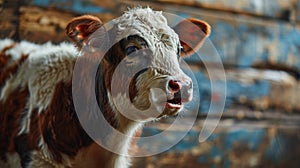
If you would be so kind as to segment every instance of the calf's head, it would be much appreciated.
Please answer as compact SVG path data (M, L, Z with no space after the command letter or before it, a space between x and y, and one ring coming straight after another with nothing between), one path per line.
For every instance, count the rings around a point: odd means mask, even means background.
M95 89L100 93L98 99L108 99L111 105L119 111L125 110L127 104L124 102L130 102L137 110L136 115L131 110L129 113L139 116L141 120L145 120L177 114L183 107L185 103L191 101L193 93L193 84L191 78L186 75L180 67L180 61L182 57L191 55L195 51L199 49L204 40L210 33L210 26L203 21L195 19L189 18L182 21L172 28L169 27L166 19L161 12L154 11L149 8L138 8L127 11L120 17L112 21L112 26L105 26L98 18L86 15L73 19L68 25L66 31L68 35L80 50L82 55L90 57L98 56L102 54L101 60L97 74L97 85L99 89ZM108 40L111 44L106 52L94 48L107 44ZM154 107L154 111L158 112L155 116L147 115L149 107ZM123 109L116 108L116 104L121 102L125 105ZM82 49L86 47L90 48L89 54ZM114 97L117 101L111 101Z

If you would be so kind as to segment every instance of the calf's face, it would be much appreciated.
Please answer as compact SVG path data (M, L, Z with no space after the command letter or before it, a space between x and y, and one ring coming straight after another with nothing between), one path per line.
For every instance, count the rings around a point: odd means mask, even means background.
M119 18L114 20L114 26L109 30L104 30L114 35L107 35L108 38L113 44L105 54L100 64L101 68L100 73L96 78L103 78L112 107L121 102L123 109L118 108L118 112L124 110L129 106L128 102L133 105L135 110L129 110L125 116L140 116L133 119L136 120L146 120L174 115L183 109L185 103L192 100L193 90L193 84L191 79L184 73L180 67L180 61L182 57L191 55L195 51L199 49L203 41L210 34L210 28L208 24L202 21L195 19L187 19L180 22L173 28L168 26L166 18L160 12L156 12L149 9L135 9L127 12ZM67 27L66 31L69 36L75 43L79 49L95 40L97 30L104 27L102 23L98 18L90 16L82 16L71 21ZM103 39L95 43L97 44L104 43ZM153 113L149 112L149 108L156 112ZM111 101L114 97L117 101ZM146 113L152 113L148 116Z

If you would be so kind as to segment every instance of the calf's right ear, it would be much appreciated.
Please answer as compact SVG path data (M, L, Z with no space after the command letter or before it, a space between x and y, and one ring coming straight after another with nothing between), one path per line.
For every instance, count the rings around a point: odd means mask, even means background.
M77 17L71 20L68 24L66 28L66 33L70 39L74 42L76 46L80 49L85 45L87 44L89 36L102 26L104 26L103 25L102 21L98 18L94 16L88 15L82 15L84 16Z

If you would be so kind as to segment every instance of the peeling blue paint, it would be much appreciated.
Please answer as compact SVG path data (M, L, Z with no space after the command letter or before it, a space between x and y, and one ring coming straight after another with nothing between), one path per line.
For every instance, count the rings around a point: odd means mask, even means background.
M198 158L198 162L203 163L208 162L208 160L207 156L203 155L205 156L201 156Z
M223 60L227 58L229 56L225 54L228 52L225 50L229 50L233 49L230 47L233 46L232 42L237 39L237 36L235 32L236 32L234 27L230 24L222 21L218 21L213 27L212 32L210 36L210 38L212 41L215 46L216 44L216 47L222 59Z
M210 157L211 158L215 158L224 156L223 155L223 153L224 151L220 149L216 146L213 146L210 150L210 155L209 153Z
M56 8L61 9L67 10L79 13L99 13L108 12L109 10L95 5L88 1L84 0L71 0L73 1L65 0L32 0L32 5L35 5L43 7L55 6Z
M227 81L227 98L234 99L236 99L240 97L241 96L247 96L245 97L252 100L254 99L265 96L269 95L271 86L270 82L261 80L259 80L252 84L243 84L236 81Z
M300 72L300 34L299 30L288 23L280 21L276 22L271 26L265 26L260 24L250 23L247 21L239 21L237 25L231 24L230 21L222 20L212 24L212 33L210 38L213 43L218 51L224 63L241 67L249 67L258 63L264 64L269 63L270 60L275 60L277 64L284 65L288 67L292 67L297 68ZM294 59L294 61L288 61L288 55L294 55L299 59ZM192 57L187 61L200 61L194 58L197 57Z
M281 56L279 60L278 61L279 63L283 63L287 60L288 56L289 55L293 55L299 58L300 60L300 33L295 27L287 29L286 27L281 25L280 32L280 41L279 45L280 47L279 56ZM299 70L300 68L300 61L298 60L299 61L294 61L292 65L290 66L297 67Z
M297 161L297 157L299 152L299 128L291 129L292 128L277 129L275 134L271 134L269 129L273 129L274 124L267 125L264 127L256 127L257 122L248 122L246 126L239 126L239 121L229 126L222 127L222 123L217 129L204 143L199 143L198 139L199 131L195 130L191 130L182 140L166 152L171 153L179 153L184 151L189 153L192 157L196 157L197 162L201 163L210 167L226 167L228 168L232 166L231 160L231 156L237 156L241 155L241 159L245 159L249 156L255 156L259 161L258 165L262 162L271 165L278 165L289 162ZM143 134L147 135L160 132L159 128L145 128ZM200 155L196 154L196 156L191 152L194 149L198 150L203 147L206 148ZM174 130L170 136L177 137L177 134L182 134L182 132ZM165 143L171 138L167 137L161 140ZM214 161L218 160L218 162Z
M238 129L240 130L233 130L232 133L231 131L229 136L224 137L224 143L225 148L224 148L226 151L231 150L234 144L234 143L238 142L245 145L247 148L253 151L256 150L262 141L261 141L266 134L266 132L264 129L252 130L242 129Z
M289 54L292 54L298 57L300 57L300 53L299 49L300 45L300 33L294 28L289 28L289 30L286 26L280 25L279 44L278 43L279 49L278 54L280 59L277 61L280 63L285 63L287 60ZM296 67L299 68L300 68L300 67ZM296 63L295 61L294 63ZM293 67L293 64L292 65Z
M252 83L247 84L241 83L237 81L231 80L227 80L226 85L226 100L225 105L227 106L231 104L231 102L236 102L241 97L239 96L244 96L249 100L254 100L270 94L271 87L271 83L269 81L265 80L258 80ZM205 113L207 113L210 107L211 97L211 82L207 76L202 72L198 71L193 73L197 81L200 97L200 112ZM222 84L222 81L212 81L214 82Z
M289 52L290 52L290 46L294 45L293 44L293 41L291 36L289 34L289 30L285 26L281 24L280 27L279 38L278 53L279 57L277 61L279 62L277 63L285 62L287 60Z
M237 59L237 63L238 65L243 67L247 67L251 66L257 57L256 58L257 44L257 30L254 28L248 28L250 27L244 24L240 24L238 28L237 29L238 31L236 32L239 38L239 42L240 41L242 42L238 44L236 48L236 53L239 53L236 55Z
M250 130L252 129L234 129L232 130L227 132L221 133L216 133L211 135L208 140L212 142L217 141L217 139L221 139L222 144L222 148L217 144L213 146L210 150L210 155L209 153L210 158L219 157L223 157L228 151L232 150L235 143L238 142L250 150L255 151L257 150L262 140L267 134L266 130L264 129ZM171 151L179 151L190 150L195 147L199 146L198 135L199 137L199 132L191 130L187 134L182 140L171 149ZM160 132L160 131L156 129L144 128L143 132L143 136L145 135L149 136L150 135L154 135ZM273 144L272 142L272 146L275 146L279 144ZM205 157L201 160L205 159ZM173 133L176 134L176 132Z
M178 151L191 150L193 148L198 146L199 144L198 138L199 134L198 132L192 130L190 131L189 131L185 137L177 144L172 148L169 150L174 151Z

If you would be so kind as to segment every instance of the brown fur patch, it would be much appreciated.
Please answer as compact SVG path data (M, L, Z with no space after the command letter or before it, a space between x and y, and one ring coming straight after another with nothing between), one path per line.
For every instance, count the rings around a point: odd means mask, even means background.
M77 117L72 100L72 89L71 82L67 84L63 83L58 84L55 91L52 101L49 107L46 111L42 112L40 116L38 116L38 127L40 130L44 140L48 147L56 162L62 162L62 153L67 155L72 158L76 156L77 152L83 147L90 145L92 141L83 129L80 124ZM31 136L28 141L34 140L37 137Z
M16 44L14 43L9 46L3 48L0 53L0 70L1 72L3 68L4 70L5 64L6 66L9 61L11 57L11 56L6 54L5 52L8 50L12 49Z
M5 160L5 154L8 152L14 152L15 150L14 143L14 139L16 136L19 130L20 119L26 103L28 94L28 90L26 89L17 88L15 91L10 94L4 102L0 102L0 119L1 123L0 136L0 157Z
M11 75L15 74L18 70L20 65L28 58L28 55L23 54L20 58L11 65L5 69L0 69L1 70L0 77L0 85L1 87L4 83L10 76ZM3 63L7 63L7 60L3 62ZM2 56L5 57L9 57L7 56ZM2 57L1 55L0 57Z
M5 52L8 50L13 48L16 44L15 43L11 45L3 48L0 53L0 86L1 86L5 78L4 76L6 76L4 72L2 72L6 67L11 59L11 55L6 54Z

